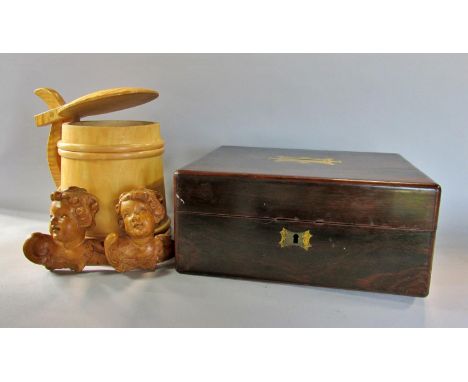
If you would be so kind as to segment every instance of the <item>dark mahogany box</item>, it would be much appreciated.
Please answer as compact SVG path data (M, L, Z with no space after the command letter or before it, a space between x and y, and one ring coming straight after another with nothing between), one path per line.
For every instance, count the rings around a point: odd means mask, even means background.
M250 278L417 296L426 296L429 291L433 253L441 189L439 185L425 175L398 154L258 148L223 146L195 162L177 171L174 176L176 268L180 272L196 273Z

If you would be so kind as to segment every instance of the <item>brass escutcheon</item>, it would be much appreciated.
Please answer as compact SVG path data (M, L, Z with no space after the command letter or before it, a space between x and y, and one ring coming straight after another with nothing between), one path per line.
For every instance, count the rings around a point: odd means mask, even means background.
M311 246L310 240L311 242L312 235L309 230L302 232L296 232L290 231L283 227L280 232L281 238L279 242L280 247L282 248L290 246L298 246L302 248L307 251Z

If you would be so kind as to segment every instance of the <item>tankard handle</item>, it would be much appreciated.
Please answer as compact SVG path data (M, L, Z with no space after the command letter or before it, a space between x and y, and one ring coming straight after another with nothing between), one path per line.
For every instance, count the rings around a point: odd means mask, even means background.
M63 121L60 120L52 123L49 135L47 147L47 157L50 171L57 189L60 187L61 179L61 159L57 147L57 143L61 138ZM61 95L56 90L49 88L38 88L33 92L45 102L49 109L53 109L61 106L65 104L65 102Z

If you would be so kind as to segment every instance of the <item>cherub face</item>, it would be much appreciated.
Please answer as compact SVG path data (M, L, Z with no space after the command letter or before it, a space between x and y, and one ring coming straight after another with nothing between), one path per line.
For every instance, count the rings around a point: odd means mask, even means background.
M66 201L54 201L51 203L50 214L51 219L50 222L49 230L54 240L62 242L71 242L84 237L85 231L79 224L79 223L71 208Z
M123 219L126 233L133 238L139 238L153 235L155 227L155 219L150 209L143 202L134 200L128 200L121 203L120 212Z

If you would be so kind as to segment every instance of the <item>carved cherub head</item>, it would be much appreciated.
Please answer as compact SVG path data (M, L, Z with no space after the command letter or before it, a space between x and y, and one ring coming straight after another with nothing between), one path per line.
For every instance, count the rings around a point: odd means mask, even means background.
M77 187L70 187L63 191L56 191L50 195L52 201L50 209L51 218L49 230L54 240L64 243L72 242L84 239L86 230L94 225L94 218L99 209L98 201L95 196L87 192L85 189Z
M121 194L116 209L118 214L119 226L127 233L130 238L136 239L152 235L156 227L165 217L165 209L163 205L163 198L159 193L153 190L143 188Z

